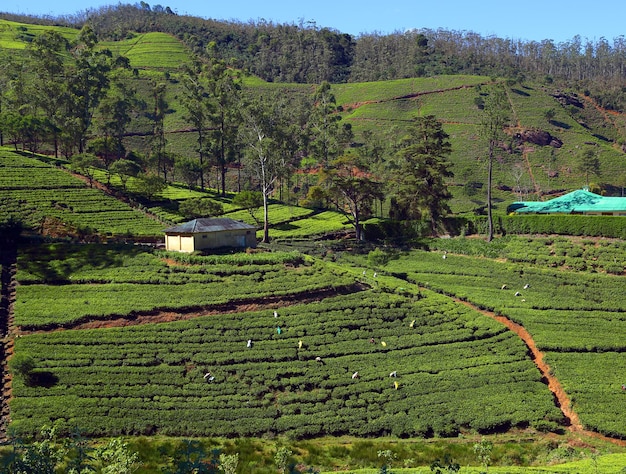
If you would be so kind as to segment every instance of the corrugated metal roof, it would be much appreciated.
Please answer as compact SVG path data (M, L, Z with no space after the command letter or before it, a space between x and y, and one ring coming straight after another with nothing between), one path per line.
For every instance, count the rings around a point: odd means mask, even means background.
M516 202L507 207L507 211L519 213L557 213L590 212L626 212L626 197L609 197L603 196L584 190L577 190L572 192L548 201L536 201Z
M230 230L256 230L256 227L243 222L228 218L199 218L165 229L164 232L168 234L173 233L201 233L216 232Z

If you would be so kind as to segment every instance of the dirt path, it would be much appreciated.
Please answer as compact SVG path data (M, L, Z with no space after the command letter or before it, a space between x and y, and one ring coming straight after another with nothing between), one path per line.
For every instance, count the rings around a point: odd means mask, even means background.
M523 158L528 172L531 180L534 191L537 196L541 196L541 191L538 185L533 172L529 157L530 152L535 150L524 145L523 150Z
M481 309L466 301L455 299L456 301L465 305L503 324L509 329L517 334L524 342L530 350L532 357L540 372L547 382L549 388L554 395L560 408L567 420L572 430L582 431L583 427L579 420L578 416L571 408L571 403L567 395L556 378L551 375L549 366L544 361L544 357L543 352L539 351L530 333L522 326L512 321L506 317L498 315L492 312Z
M615 125L613 117L618 117L626 115L626 114L618 111L612 110L607 109L598 104L596 100L591 97L584 95L580 96L583 101L590 105L603 115L603 117L606 121L612 123L610 124Z
M0 252L0 336L1 340L0 349L0 359L1 381L2 387L0 405L0 441L6 440L6 428L10 420L9 401L11 397L11 376L7 366L7 360L13 352L13 339L10 334L10 329L13 324L13 306L15 299L15 292L16 282L15 278L17 267L17 251L14 245L8 244L4 244Z
M33 330L25 329L19 329L15 333L22 335L72 329L73 330L91 329L134 326L144 324L153 324L187 320L210 315L239 313L244 312L269 310L299 304L312 303L328 297L355 293L369 288L364 284L353 284L348 286L323 288L303 294L295 294L236 301L223 304L168 310L158 310L132 313L128 315L94 320L82 321L61 326L52 326L42 329Z
M534 191L539 197L540 193L540 190L533 173L532 167L529 158L529 154L535 150L524 145L523 147L522 154L526 169L530 177ZM508 102L513 113L513 121L515 124L514 130L522 130L522 126L513 102L507 89L506 94Z
M549 365L544 360L544 354L538 349L532 336L525 328L506 317L492 312L481 309L469 302L456 299L454 300L468 307L503 324L509 329L517 334L527 346L530 351L533 360L554 396L558 407L560 408L568 423L567 428L570 432L583 434L590 437L607 441L622 447L626 447L626 440L623 440L607 437L596 432L585 430L577 414L572 408L570 400L557 378L552 375Z

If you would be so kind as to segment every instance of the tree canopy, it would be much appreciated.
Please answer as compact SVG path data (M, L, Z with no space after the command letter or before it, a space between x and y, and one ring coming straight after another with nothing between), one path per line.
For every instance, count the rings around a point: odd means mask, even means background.
M447 201L451 198L445 179L452 177L451 164L447 159L452 150L448 135L443 129L442 123L433 115L414 118L402 148L398 152L395 159L391 164L392 168L391 172L394 180L394 189L393 194L395 205L393 212L396 218L407 219L420 219L425 217L429 220L432 232L436 233L439 224L443 216L450 211Z
M372 176L366 163L356 157L347 155L339 158L331 162L330 166L322 171L322 178L327 183L329 196L336 208L345 213L355 228L355 237L358 241L363 239L362 226L363 219L369 217L372 211L372 204L374 200L383 198L383 183L377 180Z
M81 28L88 23L100 40L113 41L129 38L134 34L158 31L171 34L180 39L196 54L208 55L269 81L320 84L324 81L332 83L373 81L447 74L479 74L487 76L516 77L523 75L537 79L568 81L582 84L604 108L619 110L626 109L626 93L622 87L623 72L626 66L626 41L625 37L584 39L577 35L567 41L557 42L548 38L540 41L483 36L472 31L460 31L441 28L400 31L384 34L376 32L362 33L357 37L310 22L287 23L279 24L264 20L244 22L207 19L173 13L172 8L143 3L119 4L84 10L74 15L37 17L3 12L0 16L11 20Z

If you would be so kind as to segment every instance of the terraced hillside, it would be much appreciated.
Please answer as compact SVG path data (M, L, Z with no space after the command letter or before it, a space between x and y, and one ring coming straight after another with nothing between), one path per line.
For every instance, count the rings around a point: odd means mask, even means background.
M489 432L548 421L559 424L564 419L521 340L505 327L448 298L429 292L379 286L377 279L297 255L276 253L193 258L133 248L58 244L22 250L18 263L18 284L15 309L16 353L33 357L36 367L30 379L15 378L11 406L12 429L33 434L42 424L53 422L65 431L76 425L89 435L141 434L257 436L272 433L301 437L349 434L363 436L451 436L464 429ZM76 329L51 332L47 330L64 326Z
M70 174L66 162L0 148L0 213L21 220L29 234L40 237L21 246L17 254L1 262L5 353L29 358L35 368L26 374L5 372L4 417L17 434L31 435L50 422L64 435L79 427L86 435L248 436L306 438L330 435L425 437L492 434L520 428L531 432L585 429L623 443L624 350L623 250L614 242L581 248L567 238L566 243L529 238L508 255L497 254L498 242L470 257L454 249L461 239L443 239L430 245L441 252L411 252L380 266L362 255L343 260L350 247L343 245L338 253L311 237L350 228L341 214L271 202L272 236L320 246L328 260L321 261L294 251L207 256L181 256L134 245L72 244L67 237L89 240L157 240L166 222L183 219L177 208L186 199L201 197L221 202L228 216L254 223L255 218L216 192L170 186L148 205L160 221ZM582 148L593 147L600 152L602 172L609 184L618 186L624 154L607 136L623 127L623 116L605 113L586 98L573 110L548 84L506 84L512 122L507 133L520 139L498 158L495 171L498 211L517 196L580 186L585 180L576 164ZM476 100L502 80L478 76L444 76L376 83L333 85L344 121L354 125L356 148L370 130L381 140L399 140L409 119L418 114L436 114L451 137L455 176L449 183L454 193L453 210L471 213L484 205L485 161L479 130L481 112ZM147 92L154 79L167 79L170 108L166 122L169 151L191 155L196 145L177 98L179 84L174 67L184 53L171 37L140 35L114 46L129 56L138 70L135 84ZM258 91L279 88L294 94L310 94L314 86L269 84L248 77L245 86ZM111 180L110 192L135 191L133 178L123 184L100 170L99 180ZM136 123L126 143L146 145L146 120ZM540 130L554 138L547 144L531 143L528 133ZM155 52L156 45L164 45L172 56ZM546 121L545 109L557 111L552 119ZM533 343L519 339L523 329Z
M507 130L514 148L499 153L494 171L496 210L504 213L505 203L519 198L538 199L543 194L559 190L580 188L586 184L584 175L579 170L581 150L591 146L598 152L601 162L601 175L598 182L621 186L618 182L624 171L623 151L591 128L592 121L614 134L623 128L623 117L615 113L598 116L599 111L591 100L581 103L581 107L563 106L563 96L550 86L538 83L528 83L507 88L511 126ZM476 99L486 96L495 84L490 78L475 76L443 76L445 77L410 79L377 83L336 85L338 102L345 110L344 117L357 131L378 130L389 140L397 139L409 120L416 115L433 114L444 123L444 129L451 137L454 178L451 182L454 196L453 209L457 212L468 211L485 202L487 166L485 141L480 138L481 109L476 105ZM545 111L555 110L555 118L546 121ZM538 136L547 141L538 141Z
M371 139L374 143L397 143L403 135L407 122L416 115L432 114L442 121L451 141L454 178L449 181L454 195L452 207L455 212L475 212L484 208L486 196L486 144L480 136L481 102L496 84L505 85L509 104L509 138L497 158L494 174L496 212L505 212L507 203L523 198L538 199L545 194L575 189L587 184L586 176L580 169L581 154L588 147L596 152L600 160L600 175L594 178L594 183L615 194L623 187L624 163L620 140L626 128L623 114L603 110L582 92L574 90L563 91L553 84L537 81L510 82L504 79L481 76L459 75L416 78L380 82L337 84L331 85L343 122L351 124L355 134L354 143L358 148ZM134 34L121 41L102 43L102 47L127 56L134 70L124 79L133 86L150 111L153 107L154 84L165 84L164 100L167 105L164 122L168 152L183 156L197 156L197 136L186 117L182 102L181 67L190 60L190 54L177 39L162 33ZM0 30L0 44L8 50L22 51L32 37L45 31L44 27L3 21ZM249 76L242 81L247 94L262 94L268 90L280 89L295 102L302 96L313 96L316 85L267 83ZM136 115L128 128L125 147L144 154L149 150L152 128L147 111ZM77 30L58 29L70 40Z
M155 238L162 235L163 223L132 207L128 204L106 194L102 190L91 187L82 179L72 176L68 171L29 156L0 148L0 206L5 220L9 216L14 216L28 229L44 234L61 236L82 234L86 235L97 234L103 237L141 236Z
M626 438L626 432L620 420L624 417L623 384L626 319L624 315L624 304L618 296L624 286L624 275L594 274L570 270L557 270L527 263L504 262L447 253L445 260L440 253L415 252L406 257L391 262L383 268L387 271L400 274L409 281L458 298L508 318L530 333L554 376L560 381L584 427L617 438ZM623 261L624 251L615 255Z

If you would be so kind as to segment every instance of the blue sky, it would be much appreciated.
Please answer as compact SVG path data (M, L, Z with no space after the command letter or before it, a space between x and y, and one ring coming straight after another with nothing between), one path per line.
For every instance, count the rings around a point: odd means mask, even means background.
M314 0L164 0L146 2L151 5L168 6L177 13L221 20L256 21L260 19L281 23L315 22L319 27L328 27L357 36L362 33L387 33L415 28L442 29L474 32L487 36L526 40L536 40L551 39L558 43L569 40L578 34L583 39L596 40L603 37L610 41L615 38L626 34L626 2L622 0L526 0L518 2L502 0ZM92 8L121 3L137 3L133 1L110 0L2 0L0 11L38 15L61 15L74 14Z

